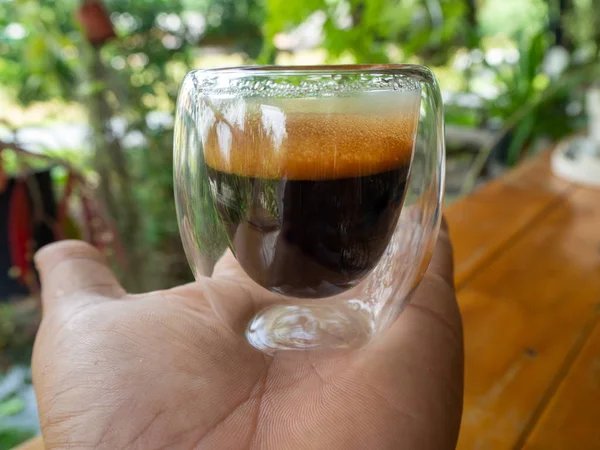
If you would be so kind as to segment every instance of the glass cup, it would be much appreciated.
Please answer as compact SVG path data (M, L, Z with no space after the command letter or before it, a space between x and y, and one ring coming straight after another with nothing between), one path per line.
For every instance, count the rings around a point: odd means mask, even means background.
M179 95L175 128L174 163L175 193L180 231L186 254L196 278L210 275L216 261L230 250L247 276L256 282L255 289L265 305L248 322L245 338L255 347L267 353L285 350L358 348L386 329L402 310L428 265L440 225L445 168L443 107L436 79L428 68L412 65L352 65L348 66L256 67L194 70L185 77Z

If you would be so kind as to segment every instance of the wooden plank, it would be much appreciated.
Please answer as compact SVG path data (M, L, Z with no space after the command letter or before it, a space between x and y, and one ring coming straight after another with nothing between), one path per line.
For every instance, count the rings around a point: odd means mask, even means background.
M557 393L552 399L549 405L524 446L525 450L560 450L570 448L580 450L596 450L600 448L600 326L597 321L593 331L571 369L563 380Z
M507 246L500 255L481 271L457 293L464 319L466 363L465 407L458 449L510 449L524 439L545 404L547 394L568 362L569 355L585 334L600 298L600 235L597 230L600 219L600 203L596 192L577 189L569 198L561 200L548 213L531 224L524 234Z
M515 237L559 200L559 196L540 190L497 183L485 188L451 207L446 214L455 251L455 283L459 288L479 267L484 266L504 247Z
M450 206L445 213L448 220L455 253L455 280L458 288L481 267L486 265L501 249L558 201L571 191L571 185L553 177L550 172L548 157L544 154L531 159L515 170L516 177L511 171L500 179L491 182L469 196Z

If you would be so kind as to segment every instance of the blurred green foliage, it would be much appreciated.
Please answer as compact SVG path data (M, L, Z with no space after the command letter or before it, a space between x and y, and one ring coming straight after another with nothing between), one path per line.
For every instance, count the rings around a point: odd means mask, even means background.
M33 437L36 434L28 430L24 430L16 428L12 428L10 429L0 430L0 449L11 449L17 446L28 439Z
M499 128L510 138L500 157L509 164L518 160L522 152L541 137L559 138L580 126L581 115L568 116L564 109L577 98L578 88L597 75L590 66L597 61L599 37L598 26L599 0L573 0L565 10L558 11L558 2L507 0L316 0L297 1L281 0L104 0L117 36L99 49L89 46L75 17L81 0L7 0L0 2L0 84L21 104L57 99L80 104L88 117L80 118L94 129L93 151L82 164L93 167L101 176L100 190L117 222L140 278L129 274L126 280L134 290L168 286L189 278L179 242L172 195L172 164L171 159L173 116L179 82L207 47L218 47L241 53L246 61L275 62L279 51L276 37L297 27L316 14L322 15L321 45L330 62L415 62L437 67L454 67L459 56L469 60L462 68L463 90L480 97L483 106L477 109L448 105L448 120L462 126ZM544 71L545 59L560 35L569 45L569 62L562 72L552 80ZM490 39L518 52L512 61L492 64L486 60ZM482 95L477 91L477 77L492 79L496 95ZM589 55L575 62L577 52Z
M0 450L8 450L39 433L39 427L35 403L30 370L27 366L15 365L5 373L0 370Z
M492 157L510 166L544 138L559 139L586 124L581 101L584 87L600 79L600 0L253 0L103 0L117 35L100 48L92 48L75 16L83 0L0 0L0 92L22 107L46 101L77 105L78 121L92 129L88 151L67 150L54 152L101 180L98 189L119 227L133 270L119 275L131 290L164 288L190 280L191 275L180 244L173 199L172 162L173 115L179 83L200 57L215 49L238 54L249 63L274 63L291 51L275 45L281 33L290 33L318 15L322 23L320 46L329 62L347 63L410 62L429 65L439 74L443 89L446 76L451 75L454 98L464 94L471 99L470 104L448 101L446 120L451 125L492 130L499 136L489 148L481 149L465 185L472 186L485 163ZM0 347L7 358L3 365L28 358L37 320L36 309L9 306L0 308ZM9 448L29 435L27 431L0 429L0 448ZM18 405L12 398L0 404L0 416ZM16 167L15 155L4 153L5 169Z
M58 97L68 99L72 98L78 85L74 70L78 63L75 45L82 40L80 33L75 32L72 16L73 1L53 2L46 5L31 1L2 2L0 6L0 55L0 80L4 88L8 88L16 92L19 101L26 104L32 101L41 101Z
M595 61L587 61L581 64L568 64L557 79L553 79L543 71L543 64L549 48L549 43L545 33L540 32L529 38L521 38L518 46L520 57L518 63L509 67L498 66L493 68L498 80L500 95L489 103L488 110L489 117L497 119L513 135L506 150L506 162L511 165L517 162L523 149L532 144L535 138L542 135L554 140L558 139L575 131L581 125L581 117L577 115L568 116L567 109L569 103L583 94L582 90L591 80L595 80L600 74L600 69Z
M454 45L467 44L472 40L473 27L468 26L468 16L469 2L463 1L381 0L310 0L302 2L292 2L284 0L267 0L267 12L265 25L266 49L273 45L273 38L279 33L300 24L316 11L321 11L326 15L323 29L324 39L322 45L327 51L330 58L335 59L348 54L357 62L390 62L390 48L394 48L406 59L414 55L426 56L430 64L440 64L448 60L450 48Z
M480 97L480 108L448 106L448 121L464 126L500 129L509 139L501 155L503 162L513 163L541 137L559 138L581 126L581 114L566 114L566 107L578 100L579 87L594 79L600 39L598 21L600 0L573 0L568 2L477 0L211 0L104 0L117 36L99 49L89 46L75 16L81 0L5 0L0 3L0 83L21 105L55 99L78 103L85 112L82 122L91 124L93 153L81 164L93 167L100 176L100 191L117 222L140 278L127 274L133 290L176 284L190 277L180 247L172 199L171 152L175 101L181 79L207 47L227 48L231 52L241 52L245 61L275 62L279 53L276 37L305 23L312 16L319 13L323 24L321 46L330 62L415 62L437 67L454 67L459 56L469 61L461 67L464 91ZM558 42L569 48L569 61L559 74L550 78L544 67L550 49ZM499 63L490 63L486 52L500 41L500 47L516 49L518 57ZM485 95L477 90L478 78L493 83L495 95Z

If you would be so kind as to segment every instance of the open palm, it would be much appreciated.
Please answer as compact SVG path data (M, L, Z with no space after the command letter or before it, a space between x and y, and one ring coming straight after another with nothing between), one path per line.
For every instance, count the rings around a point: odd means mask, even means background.
M82 448L131 449L326 449L330 450L377 449L451 449L456 443L462 404L462 333L452 285L451 250L447 232L442 231L432 264L406 310L384 335L361 349L333 358L317 358L310 352L281 353L269 358L247 344L243 337L243 328L259 303L263 290L241 275L235 260L228 255L219 263L212 278L203 279L189 285L141 295L126 295L97 251L82 242L64 242L45 248L36 257L42 279L44 314L34 351L33 373L46 449Z

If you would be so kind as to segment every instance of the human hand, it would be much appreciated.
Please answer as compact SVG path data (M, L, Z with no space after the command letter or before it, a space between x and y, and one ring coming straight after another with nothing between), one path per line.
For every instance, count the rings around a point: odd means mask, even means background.
M84 448L129 449L263 449L268 450L325 449L332 450L395 449L442 450L455 448L462 409L463 356L461 323L452 282L452 252L446 228L442 229L432 263L405 310L386 332L360 350L327 359L313 357L310 352L268 357L248 345L243 337L243 329L263 291L246 278L240 282L238 265L230 255L219 262L212 278L203 278L190 285L139 295L126 295L96 249L77 241L56 243L40 251L35 258L42 278L43 318L35 345L32 369L46 449Z

